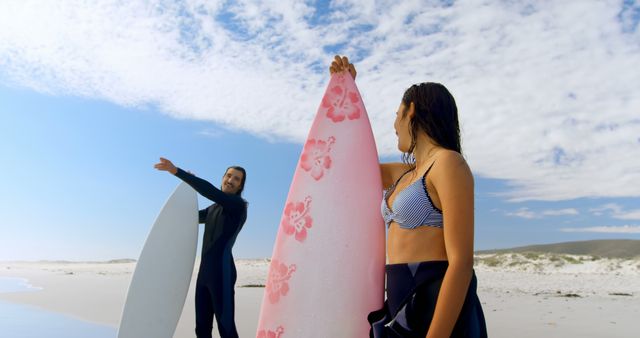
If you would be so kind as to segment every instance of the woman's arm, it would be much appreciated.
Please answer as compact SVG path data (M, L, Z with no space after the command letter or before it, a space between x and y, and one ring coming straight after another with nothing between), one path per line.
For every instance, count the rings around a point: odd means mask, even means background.
M391 187L398 179L401 175L411 169L411 166L407 164L399 162L395 162L393 163L381 163L380 166L382 182L383 189L387 189Z
M472 174L467 164L460 154L452 151L446 151L438 160L436 167L432 170L431 179L440 199L443 215L443 224L445 248L449 265L441 286L433 318L426 338L450 337L464 302L472 276L473 262L474 216L474 183Z

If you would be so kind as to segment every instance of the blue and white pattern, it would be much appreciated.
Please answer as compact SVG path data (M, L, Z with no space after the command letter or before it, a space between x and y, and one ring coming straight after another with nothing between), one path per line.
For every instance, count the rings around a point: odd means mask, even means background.
M424 182L429 169L423 177L415 181L399 192L394 200L393 204L390 209L388 202L388 198L391 192L395 190L396 186L400 179L387 190L385 192L381 207L382 215L388 228L392 222L396 222L401 228L408 229L414 229L420 226L429 226L442 228L443 224L443 216L441 211L434 206L428 193L427 188Z

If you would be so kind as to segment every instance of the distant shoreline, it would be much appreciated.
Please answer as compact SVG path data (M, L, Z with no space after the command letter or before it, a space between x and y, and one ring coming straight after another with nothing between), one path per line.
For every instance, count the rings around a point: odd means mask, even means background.
M595 256L605 258L633 258L640 257L640 240L626 239L615 239L611 240L593 240L564 242L545 244L535 244L516 247L481 250L475 251L474 255L479 255L503 253L520 253L525 252L548 253ZM3 263L22 263L81 264L119 264L134 263L138 260L131 258L119 258L104 261L88 260L49 260L45 259L39 260L0 260ZM270 257L264 257L262 258L236 258L236 261L270 261Z

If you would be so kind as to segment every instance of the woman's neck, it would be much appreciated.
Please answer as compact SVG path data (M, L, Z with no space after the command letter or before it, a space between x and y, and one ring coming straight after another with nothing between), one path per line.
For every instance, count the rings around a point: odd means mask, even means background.
M434 142L431 138L425 135L421 135L416 139L416 144L414 150L414 155L416 162L416 167L421 167L430 163L433 159L433 157L438 151L441 147Z

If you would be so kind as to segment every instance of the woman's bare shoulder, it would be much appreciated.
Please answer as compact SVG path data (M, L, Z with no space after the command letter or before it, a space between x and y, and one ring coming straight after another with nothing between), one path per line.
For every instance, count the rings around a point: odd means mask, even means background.
M438 154L434 164L432 177L472 176L471 171L464 157L456 151L445 149Z
M447 149L442 149L438 154L434 164L444 166L460 166L460 165L468 167L467 163L465 159L461 154L456 151Z

